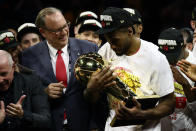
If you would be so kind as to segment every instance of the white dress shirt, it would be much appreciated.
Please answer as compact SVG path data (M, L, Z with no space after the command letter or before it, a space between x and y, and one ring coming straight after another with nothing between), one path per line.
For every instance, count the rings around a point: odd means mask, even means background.
M56 62L58 54L57 53L58 50L51 46L48 42L47 40L48 49L49 47L49 53L51 58L52 68L53 66L53 71L56 77ZM64 47L61 49L63 52L61 55L65 64L66 68L67 80L67 85L69 81L69 55L67 47L68 47L68 44L66 44L65 47Z

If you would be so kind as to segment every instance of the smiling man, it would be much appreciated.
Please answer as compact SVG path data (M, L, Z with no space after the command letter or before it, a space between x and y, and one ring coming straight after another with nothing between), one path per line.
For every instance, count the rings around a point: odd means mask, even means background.
M52 117L54 124L51 125L53 131L58 131L62 130L67 131L84 131L105 128L103 123L100 127L99 123L105 122L103 120L96 124L92 115L92 105L85 101L83 97L83 92L86 87L80 84L74 76L74 66L75 62L79 56L85 53L92 52L97 52L98 47L90 42L73 38L69 38L69 24L62 14L60 10L52 7L41 9L41 11L38 14L35 23L42 35L46 40L30 48L23 52L22 57L22 64L36 71L36 72L41 78L44 84L48 86L45 90L49 97L51 107Z
M49 129L50 125L50 120L51 116L49 110L49 105L47 97L48 96L44 94L43 88L44 89L42 84L40 80L37 76L28 74L26 74L15 72L14 65L11 55L7 52L3 50L0 50L0 90L0 130L5 131L27 131L25 130L32 131L34 130L39 131L46 131Z

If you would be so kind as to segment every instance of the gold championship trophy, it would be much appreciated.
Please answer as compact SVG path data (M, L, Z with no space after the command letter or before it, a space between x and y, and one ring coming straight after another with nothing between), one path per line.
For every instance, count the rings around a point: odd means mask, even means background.
M108 94L110 103L110 107L114 109L118 102L119 101L123 101L125 105L126 106L130 108L134 106L134 105L132 101L133 96L135 98L140 102L142 110L143 109L147 109L155 107L156 103L158 102L159 96L155 95L149 96L141 96L140 94L140 98L136 93L136 91L128 86L130 84L126 84L119 78L121 77L117 77L115 81L116 81L116 86L114 87L109 87L104 89L104 91ZM77 60L75 64L74 72L76 77L82 84L87 85L88 81L90 78L93 72L101 70L103 67L108 65L108 62L103 59L98 53L88 53L80 56ZM131 125L139 125L144 124L146 120L142 119L121 120L116 119L116 116L115 116L112 121L110 125L113 127Z

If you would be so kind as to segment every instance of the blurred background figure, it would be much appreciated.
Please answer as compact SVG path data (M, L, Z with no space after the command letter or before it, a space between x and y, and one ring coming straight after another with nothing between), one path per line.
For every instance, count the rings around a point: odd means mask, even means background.
M141 34L143 30L142 16L141 15L137 9L127 8L122 8L127 11L131 14L133 23L134 25L133 26L135 30L135 36L139 38L141 37Z
M100 46L102 42L102 41L99 35L95 33L98 30L102 28L101 23L99 21L92 19L87 19L89 20L84 20L81 24L81 25L78 31L78 35L75 37L82 40L87 40L96 44L97 44L98 47L100 47Z
M40 42L41 40L42 42L42 37L38 29L35 25L36 24L30 23L25 23L21 25L18 29L17 40L21 43L21 47L23 51L24 50Z
M196 7L194 7L192 11L192 14L190 24L193 30L196 28Z
M184 108L185 110L187 100L190 101L192 101L194 96L193 97L190 93L191 91L189 90L188 92L186 89L188 84L189 88L191 88L191 85L194 86L194 81L191 81L184 73L180 71L180 68L176 66L176 65L179 59L180 60L185 48L183 41L183 37L180 30L173 28L170 28L163 30L160 34L158 41L159 50L165 55L169 62L171 70L172 70L174 78L174 83L175 91L174 89L176 100L176 105L174 113L170 115L163 118L162 117L161 124L162 125L161 127L163 131L167 130L170 131L175 131L186 130L186 126L187 122L185 118L186 118L186 116L184 112ZM186 84L183 84L179 77L179 76L183 76L186 81ZM175 74L178 73L178 75Z
M196 58L194 56L192 52L187 50L185 45L184 42L183 37L181 32L179 35L180 30L179 30L175 28L169 28L163 31L162 32L159 37L158 43L159 49L159 51L163 53L166 57L167 58L170 65L176 66L176 63L180 60L184 59L191 63L196 64ZM190 79L185 76L185 74L182 75L187 79L191 86L194 86L195 82L190 80ZM171 39L171 43L170 41Z
M190 51L194 50L193 49L193 32L190 28L186 27L185 28L181 28L180 30L183 36L184 44L186 49Z
M20 50L20 43L16 41L15 37L13 33L14 32L12 32L8 30L2 30L4 31L0 31L0 50L4 50L10 53L14 62L14 65L15 71L25 73L30 73L33 71L19 64L19 54L21 53Z
M172 34L170 33L171 36L170 37L167 35L168 36L164 36L164 38L166 37L170 38L172 41L172 37L174 40L174 38L178 39L178 41L176 42L183 40L180 44L173 43L171 44L167 43L163 41L162 45L161 46L158 40L158 42L159 50L164 54L165 54L168 59L169 63L172 65L176 65L177 61L183 59L184 59L192 63L196 64L196 59L191 51L187 50L184 41L182 33L180 35L178 34L172 33ZM175 58L174 56L172 57L167 57L168 54L172 52L173 52L176 51ZM168 32L172 30L176 30L176 32L179 32L179 30L174 28L168 28L168 29L164 31L167 32L167 30L169 31ZM159 35L159 39L161 39L160 37Z
M77 16L74 28L74 32L75 38L77 36L79 28L80 28L81 24L84 20L91 19L99 20L98 19L98 17L94 12L90 11L85 11L83 12L82 12Z
M195 47L196 39L196 27L195 29L196 25L196 7L194 7L192 11L192 14L190 24L194 32L193 33L193 50L192 51L195 58L196 56L196 45Z
M196 28L193 33L193 45L195 45L196 41Z
M2 30L4 31L0 31L0 50L5 50L10 53L12 57L15 64L18 64L18 55L20 51L19 51L18 47L20 43L16 41L15 37L13 33L13 32L6 30Z
M193 50L192 51L195 58L196 58L196 45L195 47L196 41L196 28L193 33Z
M192 96L192 97L191 101L187 101L187 106L185 111L183 112L185 112L187 117L186 120L186 131L192 131L196 130L196 87L193 87L187 86L186 89L188 93L188 94L185 95L188 96ZM177 65L179 66L181 71L188 77L192 80L196 82L196 65L188 62L189 61L183 60L179 61L178 61ZM184 85L188 85L185 83L187 83L186 79L183 78L185 77L180 76L180 82L184 84ZM179 74L177 73L175 74L179 76Z
M13 28L8 28L7 30L12 32L14 34L16 41L17 39L17 31Z

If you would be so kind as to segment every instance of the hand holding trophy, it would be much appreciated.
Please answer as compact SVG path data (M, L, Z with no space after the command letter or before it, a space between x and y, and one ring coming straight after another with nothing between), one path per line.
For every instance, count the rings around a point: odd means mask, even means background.
M102 56L96 53L90 53L82 55L77 59L77 60L75 64L75 68L74 70L76 78L80 81L85 85L87 84L93 72L100 70L102 70L104 67L108 65L108 63L107 62L103 60ZM116 86L114 87L105 88L104 91L107 91L105 92L109 93L118 99L125 102L131 97L132 99L132 96L136 96L136 94L125 84L117 77L115 80L116 82Z
M132 99L134 96L141 104L141 108L144 109L154 107L158 100L158 98L156 95L156 99L152 99L148 97L144 99L139 98L137 94L136 95L136 86L141 86L139 84L135 84L135 85L133 83L131 80L127 80L121 79L118 75L115 80L116 84L115 86L108 87L103 90L104 91L108 94L110 102L110 103L114 103L114 101L123 101L123 102L126 106L130 108L134 106ZM104 67L108 66L108 62L103 59L98 53L88 53L80 56L77 60L75 64L74 72L76 77L82 84L87 85L88 81L93 73L94 72L98 71L103 70ZM113 120L110 125L115 127L115 126L139 124L142 124L146 121L144 120L133 120L129 121L123 120L117 120L115 116ZM130 85L133 85L132 87L131 89ZM130 82L125 82L125 81L129 81ZM135 88L133 88L133 87L135 86ZM115 107L116 106L112 107L115 108Z

